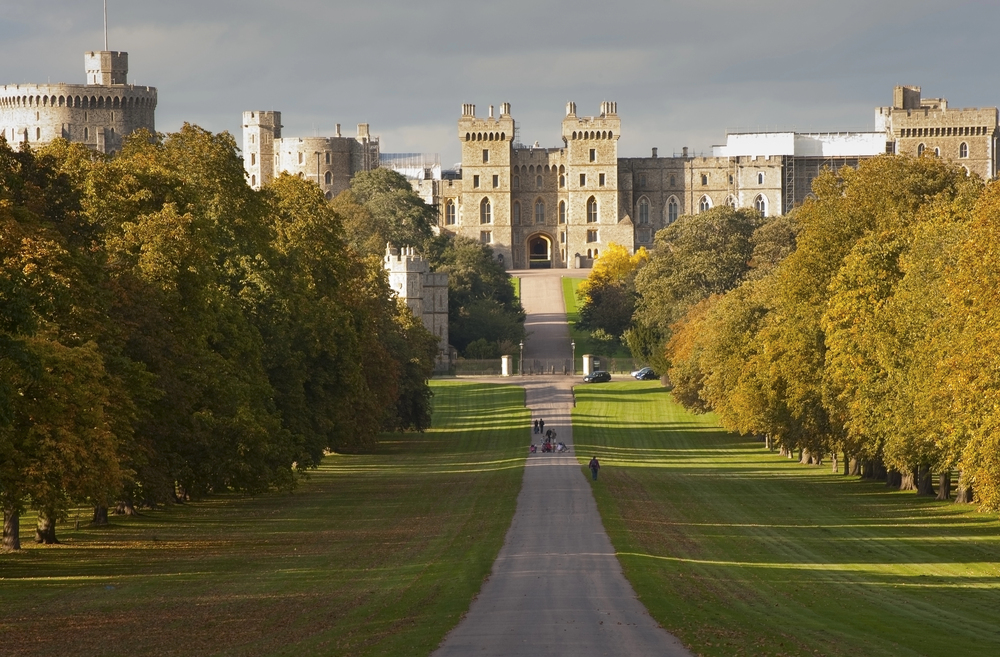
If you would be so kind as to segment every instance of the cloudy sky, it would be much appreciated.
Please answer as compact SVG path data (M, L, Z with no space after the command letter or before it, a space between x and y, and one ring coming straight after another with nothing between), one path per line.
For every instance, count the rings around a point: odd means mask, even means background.
M874 106L890 103L894 84L921 85L924 96L948 98L953 107L1000 106L995 36L1000 4L994 0L644 0L594 1L508 0L504 2L364 0L108 0L110 49L129 52L131 82L158 87L157 129L171 132L187 121L215 131L239 133L242 110L281 110L285 136L329 135L340 122L344 134L353 134L355 124L366 121L382 139L382 152L439 152L446 167L459 159L456 124L462 102L475 103L480 116L499 103L511 101L523 142L560 146L559 127L566 101L576 100L579 115L597 114L601 100L616 100L623 123L620 155L644 155L655 145L663 156L688 146L699 153L724 140L727 129L845 130L874 128ZM83 52L103 48L102 0L0 0L0 82L84 82Z

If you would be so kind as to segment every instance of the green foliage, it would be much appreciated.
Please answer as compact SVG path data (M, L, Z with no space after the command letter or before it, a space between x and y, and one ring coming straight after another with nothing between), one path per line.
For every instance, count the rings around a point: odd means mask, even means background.
M481 339L494 344L519 342L524 339L524 311L514 292L510 276L488 246L467 238L442 235L428 241L426 247L427 258L433 270L449 274L449 336L452 344L463 354L472 342Z
M433 209L425 204L402 175L389 169L379 168L356 174L351 183L351 189L340 194L332 203L335 211L341 216L344 223L348 243L358 254L382 256L388 242L395 247L411 246L420 248L431 236L436 217Z

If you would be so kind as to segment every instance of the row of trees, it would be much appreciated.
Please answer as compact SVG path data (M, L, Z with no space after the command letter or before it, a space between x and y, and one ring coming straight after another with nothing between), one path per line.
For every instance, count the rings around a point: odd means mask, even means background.
M420 204L403 213L387 211L394 221L375 256L355 247L364 238L344 232L352 217L342 220L314 184L284 175L260 193L249 188L233 137L186 126L180 132L159 138L136 134L115 158L101 158L83 147L60 141L38 152L13 150L0 139L0 498L5 546L18 549L18 516L29 507L39 511L38 541L55 542L55 524L72 504L93 504L97 523L106 520L109 506L130 513L137 505L181 501L224 490L248 494L293 487L298 473L317 464L327 450L352 451L371 447L382 429L424 429L430 422L429 378L438 342L392 295L380 260L385 238L407 238L407 229L429 238L428 211ZM375 215L377 203L394 194L370 179L371 196L358 206Z
M726 208L683 219L657 236L657 249L636 280L639 301L629 345L648 352L658 367L667 367L678 399L693 411L714 410L728 430L765 437L769 445L814 464L830 455L836 470L841 457L844 473L886 479L893 485L932 495L937 474L939 499L951 498L951 472L959 471L958 501L977 501L983 509L1000 510L1000 364L996 356L1000 341L1000 184L985 185L962 169L933 158L881 157L817 178L811 199L789 216L766 220Z

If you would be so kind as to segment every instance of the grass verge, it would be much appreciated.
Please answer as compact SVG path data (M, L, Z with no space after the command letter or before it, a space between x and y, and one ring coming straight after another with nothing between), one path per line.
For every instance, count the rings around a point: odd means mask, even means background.
M427 655L462 616L491 568L513 515L522 478L528 417L522 388L453 381L435 381L434 427L425 433L386 436L375 455L330 456L293 494L272 494L255 499L220 496L207 501L148 512L135 519L114 519L108 528L60 529L61 546L29 547L16 554L0 554L0 643L4 657L50 654L97 655L302 655ZM22 528L35 522L25 517Z
M970 506L941 502L831 473L829 466L807 467L767 452L759 444L722 432L711 417L687 414L657 383L635 382L577 388L573 438L580 454L598 453L604 467L593 492L624 571L653 617L700 655L949 655L1000 654L1000 533L995 515L980 514Z

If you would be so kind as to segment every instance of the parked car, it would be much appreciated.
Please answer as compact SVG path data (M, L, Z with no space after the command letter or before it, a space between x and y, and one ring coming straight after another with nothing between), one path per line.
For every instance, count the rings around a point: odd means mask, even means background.
M611 380L611 376L610 372L606 371L602 371L598 370L584 377L583 381L586 383L607 382Z
M632 372L631 371L631 376L638 380L652 380L659 379L659 375L654 372L652 368L648 367L644 367L640 369Z

